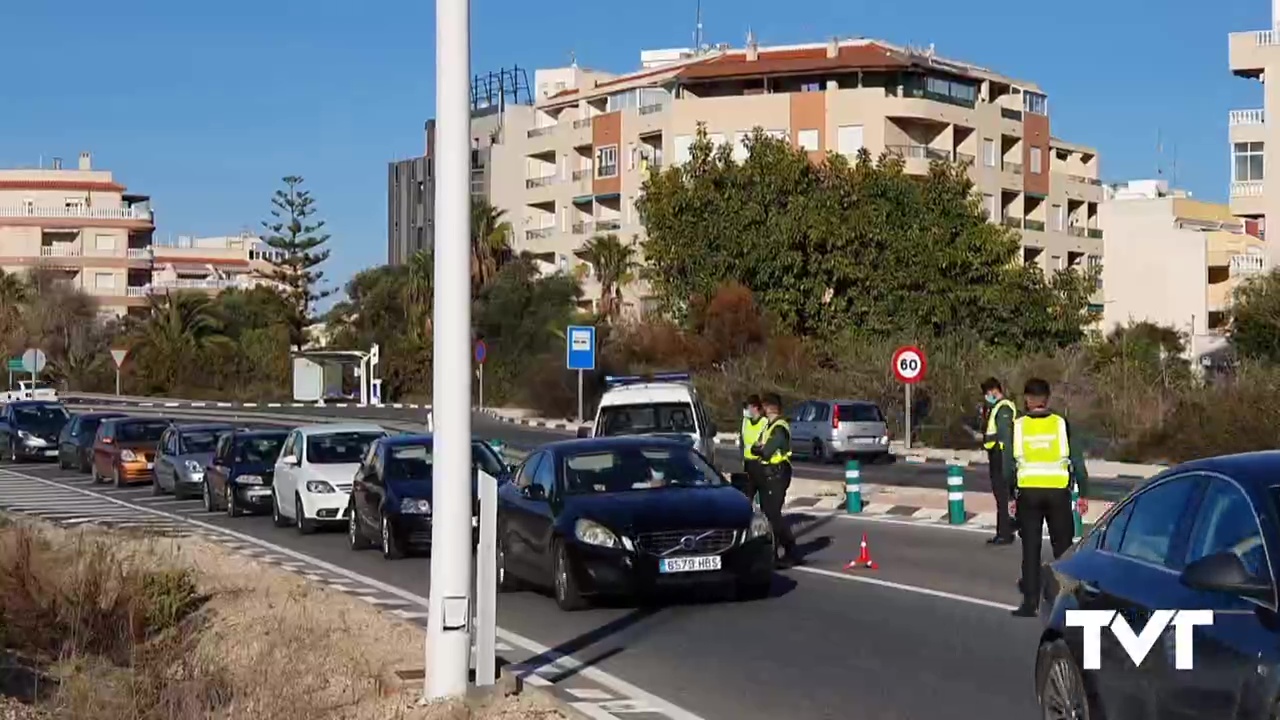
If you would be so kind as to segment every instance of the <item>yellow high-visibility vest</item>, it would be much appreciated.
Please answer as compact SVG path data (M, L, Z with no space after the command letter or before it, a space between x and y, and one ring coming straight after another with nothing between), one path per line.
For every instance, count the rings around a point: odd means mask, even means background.
M996 423L997 416L1002 408L1008 407L1013 414L1011 419L1016 420L1017 416L1016 405L1007 398L1003 398L991 408L988 418L983 447L989 450L998 448L1002 450L1004 449L998 438L997 421Z
M752 449L763 433L767 424L767 419L762 417L754 420L744 417L742 422L741 435L743 446L743 455L746 460L755 460L759 457Z
M1017 486L1023 488L1066 489L1070 484L1070 451L1066 420L1059 415L1051 414L1042 417L1023 416L1014 422L1013 452L1017 470Z
M788 422L784 418L780 417L768 424L763 431L760 443L762 446L768 443L774 429L780 427L786 429L789 436L790 430ZM765 464L775 465L790 462L792 454L789 442L787 448L775 452L771 457L764 459Z

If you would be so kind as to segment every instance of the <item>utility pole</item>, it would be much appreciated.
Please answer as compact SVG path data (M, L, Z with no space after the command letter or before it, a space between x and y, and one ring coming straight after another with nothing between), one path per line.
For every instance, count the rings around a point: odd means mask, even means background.
M462 696L467 692L471 641L472 594L471 383L458 382L472 373L470 278L470 153L471 147L470 0L436 0L436 231L434 235L434 269L433 464L435 468L432 504L432 553L425 662L424 694L427 701Z

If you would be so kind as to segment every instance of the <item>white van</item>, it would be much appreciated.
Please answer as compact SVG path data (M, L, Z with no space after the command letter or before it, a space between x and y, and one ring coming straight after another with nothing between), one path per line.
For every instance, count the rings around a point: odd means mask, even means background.
M650 435L686 438L710 461L714 462L716 428L687 373L667 373L648 376L611 376L605 378L609 388L601 399L594 422L579 428L578 437L602 437L636 435Z

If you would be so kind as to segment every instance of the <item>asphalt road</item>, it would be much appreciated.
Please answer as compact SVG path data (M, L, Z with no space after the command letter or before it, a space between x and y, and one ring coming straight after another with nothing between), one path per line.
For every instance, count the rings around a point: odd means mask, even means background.
M940 489L946 488L946 466L940 462L922 463L891 462L887 463L863 463L861 474L864 483ZM260 413L345 418L422 423L424 430L428 411L419 409L307 407L303 408L287 408L235 409L237 416L245 417ZM500 421L487 414L475 413L472 418L473 434L501 439L514 449L528 450L547 442L575 436L569 431L533 427ZM1091 480L1089 498L1115 500L1126 496L1135 486L1134 479L1097 479ZM820 465L797 460L795 467L795 476L823 480L842 485L844 481L843 467L839 465ZM975 465L965 475L966 490L989 492L991 488L985 465ZM734 472L742 467L740 454L734 447L717 447L716 460L724 468ZM108 407L111 402L93 401L93 407ZM151 408L156 412L166 412L164 408ZM68 402L69 407L74 409L76 404ZM122 403L121 407L137 407Z
M710 720L836 719L899 720L993 717L1032 717L1035 712L1031 664L1040 627L1036 621L1010 617L1018 564L1016 548L988 548L983 534L938 527L900 526L834 516L801 519L797 527L809 557L805 567L777 574L772 598L756 602L677 602L654 608L614 607L563 614L548 597L527 591L499 597L499 625L611 673ZM429 558L387 562L376 551L351 552L341 530L309 536L272 526L268 517L227 518L224 514L205 514L197 502L149 498L149 487L120 490L89 485L86 477L51 466L23 465L17 471L234 529L425 596L428 591ZM864 530L879 569L844 572L842 567L856 555Z

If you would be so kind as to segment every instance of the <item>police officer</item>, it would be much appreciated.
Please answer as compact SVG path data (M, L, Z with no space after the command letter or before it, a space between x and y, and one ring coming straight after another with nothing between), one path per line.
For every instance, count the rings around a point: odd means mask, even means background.
M763 405L767 422L753 450L760 457L762 464L762 482L760 488L760 502L762 511L770 523L774 537L783 551L779 564L783 568L794 566L799 560L796 554L796 541L782 515L787 492L792 478L791 451L791 439L789 425L781 413L781 399L776 393L768 393L763 396Z
M1023 595L1022 604L1012 613L1016 616L1031 617L1037 616L1041 592L1040 578L1041 563L1042 527L1047 525L1053 555L1056 560L1073 544L1074 521L1070 487L1074 482L1079 492L1078 510L1083 516L1089 507L1085 498L1087 474L1080 443L1076 441L1065 418L1049 410L1050 387L1048 382L1038 377L1027 381L1024 390L1025 415L1015 420L1010 452L1005 454L1006 476L1013 482L1014 499L1010 504L1010 514L1018 516L1022 541L1022 573L1019 585Z
M1005 475L1004 456L1012 442L1013 424L1016 417L1016 405L1004 395L1001 383L992 376L981 383L985 403L986 417L983 447L987 450L989 478L996 504L996 535L987 541L992 545L1011 545L1015 539L1015 524L1008 510L1012 496L1012 489Z
M755 451L755 447L767 423L760 397L754 394L748 397L744 408L740 439L743 456L744 472L748 480L744 491L753 502L757 501L757 495L762 485L762 475L763 469L760 457Z

